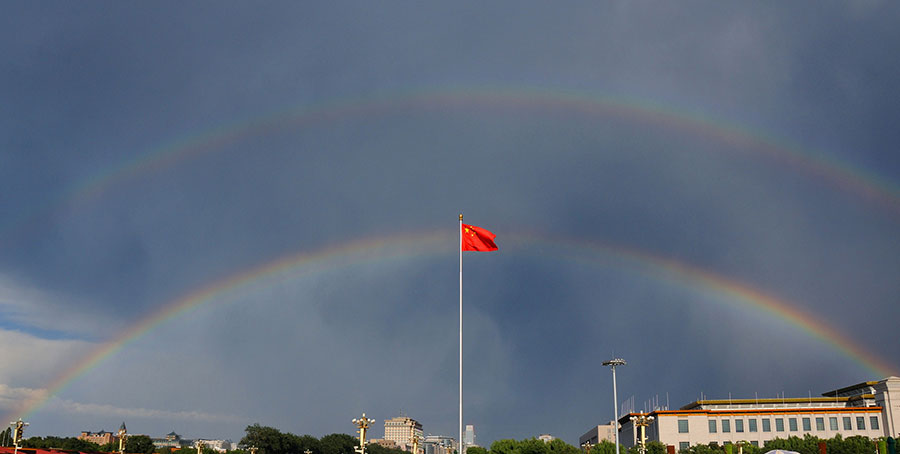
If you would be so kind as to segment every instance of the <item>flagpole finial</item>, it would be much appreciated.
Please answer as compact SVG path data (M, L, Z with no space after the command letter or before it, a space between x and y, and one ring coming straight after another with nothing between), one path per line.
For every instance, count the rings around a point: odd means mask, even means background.
M459 220L462 221L463 219L463 215L461 212L459 215Z

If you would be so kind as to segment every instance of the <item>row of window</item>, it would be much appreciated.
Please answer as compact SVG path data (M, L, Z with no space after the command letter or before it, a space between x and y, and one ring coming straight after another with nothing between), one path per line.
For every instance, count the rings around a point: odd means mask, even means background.
M732 419L708 419L708 433L717 433L719 420L721 424L721 432L729 434L732 430ZM746 429L750 432L758 432L760 421L762 432L772 432L771 421L768 417L760 420L754 419L748 419ZM803 431L812 431L812 418L803 416L800 420ZM689 433L688 419L678 419L678 433ZM734 431L740 433L745 432L745 419L734 419ZM798 432L798 417L787 418L789 431ZM865 416L856 416L855 421L857 430L866 430ZM816 431L825 431L825 417L815 417ZM785 432L784 418L774 418L776 432ZM851 417L845 416L841 420L843 430L853 430ZM839 430L838 417L828 417L829 430ZM879 430L878 416L870 416L869 425L872 430Z
M679 450L682 451L688 449L690 446L690 442L679 442ZM756 447L759 447L759 442L755 440L751 441L750 440L750 444ZM726 441L723 443L727 445L732 443L730 442L732 441Z

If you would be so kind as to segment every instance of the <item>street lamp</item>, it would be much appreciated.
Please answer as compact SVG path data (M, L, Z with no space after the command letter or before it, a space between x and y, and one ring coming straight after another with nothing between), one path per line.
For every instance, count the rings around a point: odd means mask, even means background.
M369 427L376 420L366 418L365 413L362 413L362 417L353 419L352 421L359 429L360 447L353 449L359 454L365 454L365 449L366 431Z
M616 384L616 367L626 365L626 361L620 358L616 358L602 363L603 366L610 366L612 371L614 398L614 413L615 419L614 424L615 434L616 454L619 454L619 436L617 393Z
M15 448L14 452L17 454L18 452L20 442L23 438L24 428L30 424L24 421L20 418L16 421L10 422L10 425L15 427L13 430L13 441Z
M645 416L642 412L637 416L633 416L629 419L632 421L633 425L640 428L639 441L639 450L642 454L646 454L646 435L645 428L649 426L652 421L654 420L654 416Z

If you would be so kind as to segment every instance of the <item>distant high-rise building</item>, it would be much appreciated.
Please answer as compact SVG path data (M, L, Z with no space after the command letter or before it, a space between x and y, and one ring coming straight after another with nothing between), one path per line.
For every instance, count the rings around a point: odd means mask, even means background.
M411 418L404 416L400 416L385 420L384 425L385 431L384 440L394 441L400 449L411 451L413 447L413 437L417 436L419 440L419 448L421 452L423 441L423 434L422 425L417 421Z
M477 446L475 441L476 439L474 425L465 425L464 440L466 446Z

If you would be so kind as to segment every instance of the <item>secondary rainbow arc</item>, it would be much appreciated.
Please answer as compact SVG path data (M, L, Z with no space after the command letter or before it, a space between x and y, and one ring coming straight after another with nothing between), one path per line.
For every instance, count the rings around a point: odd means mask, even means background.
M837 187L878 203L895 213L900 213L900 185L875 174L764 134L697 113L682 111L638 99L602 95L597 93L571 90L528 87L441 87L335 100L316 105L287 109L188 135L125 160L73 185L58 197L12 219L0 231L0 247L9 241L1 241L12 232L22 232L48 215L99 196L119 184L205 154L213 153L246 137L264 134L287 127L331 121L355 116L360 117L411 108L433 108L440 109L473 107L527 109L555 109L597 116L608 115L700 136L765 155L778 162L824 179Z

